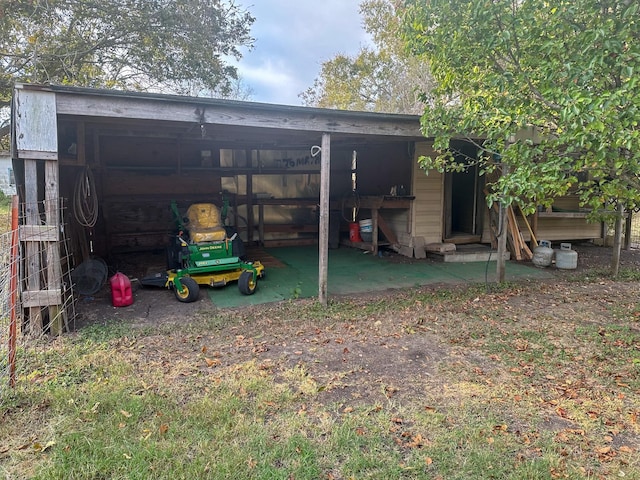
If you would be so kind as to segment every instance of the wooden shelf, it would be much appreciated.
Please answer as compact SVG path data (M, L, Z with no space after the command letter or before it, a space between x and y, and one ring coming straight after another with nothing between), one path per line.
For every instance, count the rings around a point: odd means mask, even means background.
M539 212L538 215L539 218L586 218L589 214L589 212Z

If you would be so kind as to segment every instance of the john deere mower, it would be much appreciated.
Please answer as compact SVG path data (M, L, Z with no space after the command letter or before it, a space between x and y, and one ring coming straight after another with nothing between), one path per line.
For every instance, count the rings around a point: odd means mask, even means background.
M233 227L224 226L228 206L225 200L221 213L216 205L206 203L194 204L189 207L185 217L181 217L175 201L170 204L178 227L167 250L167 271L143 278L140 282L146 286L160 286L173 289L177 299L182 302L194 302L199 297L199 285L220 287L237 280L240 293L250 295L256 291L258 279L264 277L264 266L258 261L249 262L244 260L244 246Z

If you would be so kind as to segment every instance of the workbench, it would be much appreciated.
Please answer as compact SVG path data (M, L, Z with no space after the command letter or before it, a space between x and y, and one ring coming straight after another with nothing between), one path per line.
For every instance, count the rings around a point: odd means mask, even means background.
M349 239L343 239L341 243L348 246L372 252L376 256L380 246L393 245L398 243L397 236L389 226L380 212L382 210L390 209L401 210L410 210L414 196L394 196L384 195L382 196L368 196L352 197L345 201L343 208L355 208L360 211L365 210L369 210L371 214L372 224L372 242L354 242ZM379 242L379 232L382 232L387 241L383 242Z

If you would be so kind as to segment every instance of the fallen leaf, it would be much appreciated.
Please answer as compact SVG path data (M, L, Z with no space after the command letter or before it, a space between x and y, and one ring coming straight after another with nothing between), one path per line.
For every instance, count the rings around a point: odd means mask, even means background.
M344 407L343 413L350 413L354 411L353 407L346 407L345 409Z
M602 455L607 454L612 451L610 446L605 446L607 447L601 447L596 449L597 453Z
M433 459L431 457L427 457L426 459L425 457L425 461L426 465L432 465L433 463Z
M201 351L204 354L208 353L207 352L207 348L206 346L202 346Z
M364 428L360 427L359 427L357 428L356 429L356 434L360 436L361 436L365 435L366 431Z
M434 413L436 412L436 408L431 406L425 406L424 408L426 412L430 413Z
M159 431L160 435L165 435L168 431L169 428L167 424L161 424L159 428Z
M132 414L124 410L120 410L120 412L124 417L129 418L133 415Z
M123 455L127 460L128 458L128 460L132 458L132 456L126 453L123 453Z
M634 453L634 449L630 447L625 445L626 446L621 446L619 449L620 452L625 453L630 453L628 454Z
M221 361L217 359L213 359L206 357L205 358L205 362L206 362L208 367L211 368L217 366L221 364Z
M391 420L392 422L397 424L401 424L403 423L403 419L399 417L393 417Z

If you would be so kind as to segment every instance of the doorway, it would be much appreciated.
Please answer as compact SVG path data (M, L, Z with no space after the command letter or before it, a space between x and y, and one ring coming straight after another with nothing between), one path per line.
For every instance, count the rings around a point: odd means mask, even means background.
M476 147L468 142L452 142L451 147L457 162L469 166L461 172L448 172L445 176L445 208L444 212L445 236L444 240L449 243L463 244L468 243L479 243L482 236L484 212L484 177L479 174L479 168L475 161L476 157Z

